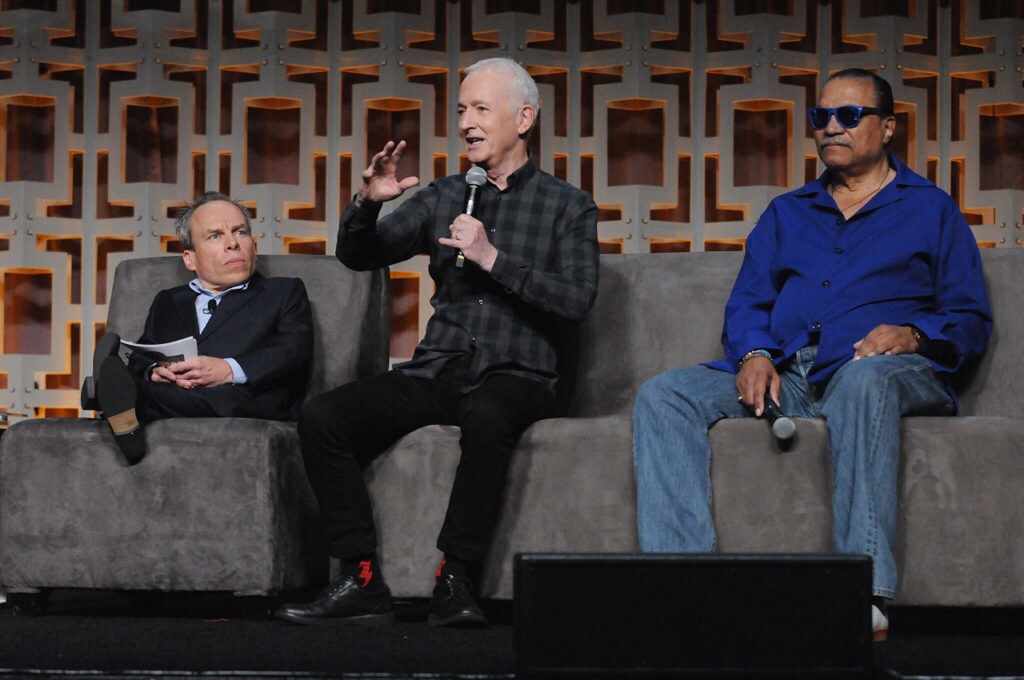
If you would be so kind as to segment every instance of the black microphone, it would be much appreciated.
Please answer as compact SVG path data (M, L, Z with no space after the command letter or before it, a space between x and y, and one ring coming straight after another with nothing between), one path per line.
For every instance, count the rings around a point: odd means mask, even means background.
M780 407L771 397L766 395L765 400L764 416L768 421L774 434L778 439L785 440L792 438L796 431L795 424L793 420L783 414Z
M216 299L211 298L209 301L205 310L203 310L205 314L213 315L212 314L217 307L217 303Z
M486 171L474 164L465 175L465 179L467 183L468 190L463 213L472 216L476 206L480 189L487 181L487 176ZM460 249L457 255L456 264L456 268L463 268L465 261L464 253Z

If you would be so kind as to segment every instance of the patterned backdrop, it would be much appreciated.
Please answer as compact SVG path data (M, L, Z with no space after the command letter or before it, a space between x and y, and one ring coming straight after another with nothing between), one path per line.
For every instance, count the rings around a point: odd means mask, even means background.
M435 0L0 0L0 266L3 303L0 408L32 415L78 416L78 389L104 322L114 266L123 259L180 252L171 220L184 201L201 190L220 189L251 207L260 253L333 253L336 224L371 153L393 137L411 144L401 172L427 180L466 169L454 114L461 69L482 57L507 56L522 62L540 83L543 105L531 148L543 168L591 192L601 209L600 235L605 253L739 249L769 199L821 172L806 115L825 74L850 66L872 69L893 83L897 101L897 154L955 196L982 246L1019 248L1024 242L1024 1L1008 0ZM419 257L393 268L393 357L409 356L429 315L426 259Z

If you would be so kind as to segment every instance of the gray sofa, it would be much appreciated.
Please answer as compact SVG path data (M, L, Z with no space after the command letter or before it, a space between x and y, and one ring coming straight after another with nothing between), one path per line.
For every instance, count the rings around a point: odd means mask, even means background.
M660 371L722 356L719 338L724 306L742 257L738 252L603 256L598 301L579 331L579 350L567 373L576 377L566 417L538 422L524 434L513 463L506 501L483 584L484 595L511 598L513 556L518 552L628 552L637 550L629 413L641 382ZM1024 344L1024 322L1017 307L1024 296L1024 250L1002 249L982 252L997 322L989 351L962 392L962 416L954 418L905 418L898 557L903 577L897 601L904 604L992 606L1024 604L1024 416L1024 373L1018 356ZM714 514L722 552L826 552L831 549L830 471L824 422L799 419L795 444L783 452L762 420L744 419L719 422L712 429ZM405 436L370 471L381 536L385 576L396 594L428 595L438 556L434 546L458 456L458 429L434 425Z
M263 465L263 475L279 477L250 494L223 479L226 472L212 453L197 461L193 443L232 432L239 424L229 421L152 426L149 437L184 433L174 445L160 445L136 468L121 468L102 424L78 423L75 440L68 429L41 441L31 437L74 425L31 420L14 426L0 443L0 582L15 591L43 586L232 590L238 592L268 592L294 586L303 578L216 579L211 572L247 570L257 542L242 551L221 550L214 564L204 556L211 545L233 544L246 516L273 506L281 524L267 535L275 552L303 553L281 569L303 575L316 550L309 517L314 505L298 476L296 450ZM603 256L599 301L586 321L564 340L578 348L565 354L566 416L538 422L523 435L514 460L504 508L482 586L484 596L508 598L512 595L512 559L516 552L635 552L635 495L630 452L630 409L639 384L657 372L721 356L719 337L723 308L741 259L739 252ZM902 579L898 602L919 605L1024 605L1024 538L1021 534L1024 424L1020 411L1024 370L1017 367L1024 326L1015 306L1024 296L1024 250L1002 249L982 252L997 322L989 351L963 389L963 417L905 419L898 555ZM823 422L800 420L794 445L782 451L763 421L743 419L720 422L712 429L714 509L721 549L728 552L822 552L830 549L830 475ZM385 577L397 596L429 596L439 556L435 544L458 458L458 428L432 425L403 437L366 472L376 509ZM370 299L346 300L350 277L333 283L318 263L314 275L331 290L309 290L337 305L333 328L319 328L317 354L351 347L355 324L381 316L376 292ZM196 473L205 479L201 498L169 499L170 477ZM218 484L252 505L233 515L207 508ZM267 499L263 490L278 485L291 489L290 497ZM341 379L323 375L314 391ZM135 545L145 544L141 564ZM386 333L375 340L386 349Z
M129 468L120 455L105 421L80 419L42 419L17 422L0 438L0 584L13 594L47 588L105 588L131 590L226 590L241 594L263 594L325 582L327 570L317 506L305 476L294 423L235 418L229 419L170 419L150 424L146 433L148 453L141 463ZM312 308L316 336L308 397L353 379L387 370L388 272L356 273L327 256L276 255L259 257L258 269L268 276L300 276L306 284ZM127 338L139 337L154 292L192 279L177 256L124 261L116 269L107 326Z

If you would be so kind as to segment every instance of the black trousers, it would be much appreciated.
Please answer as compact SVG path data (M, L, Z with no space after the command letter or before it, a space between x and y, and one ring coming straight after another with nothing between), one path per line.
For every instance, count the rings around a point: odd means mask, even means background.
M556 400L552 391L540 382L507 375L493 375L469 393L462 393L464 361L455 361L438 378L415 378L396 371L344 385L307 402L297 423L307 473L324 518L331 555L348 561L376 552L377 540L371 503L363 476L365 467L402 436L422 426L432 424L449 424L461 427L461 455L447 511L437 543L438 548L447 555L470 561L482 561L487 553L498 516L511 456L521 434L531 423L554 414Z
M294 414L288 412L286 395L276 392L255 393L232 384L186 389L170 383L155 382L147 380L138 380L136 386L138 391L137 414L145 424L161 419L181 417L236 417L284 420L291 418Z

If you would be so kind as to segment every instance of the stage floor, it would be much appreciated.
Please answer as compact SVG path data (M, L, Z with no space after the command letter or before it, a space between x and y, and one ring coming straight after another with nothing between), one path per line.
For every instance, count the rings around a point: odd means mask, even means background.
M266 617L274 600L238 598L223 594L165 594L158 598L101 591L56 591L48 598L45 614L18 615L7 605L0 616L0 677L87 677L91 678L194 677L268 678L287 677L334 678L517 678L511 602L484 602L493 625L484 630L432 629L424 624L426 601L398 602L399 623L381 628L334 626L301 627ZM892 608L890 640L874 645L875 678L1024 678L1024 610Z

